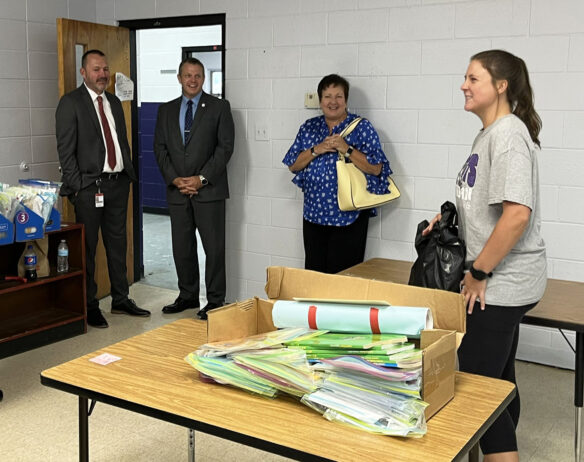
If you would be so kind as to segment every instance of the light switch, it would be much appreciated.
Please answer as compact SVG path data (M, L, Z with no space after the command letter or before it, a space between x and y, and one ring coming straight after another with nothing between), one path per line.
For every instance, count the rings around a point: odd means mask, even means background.
M304 106L305 108L314 109L318 109L320 106L318 97L318 93L314 92L315 93L306 93L305 95Z
M255 128L255 140L258 141L268 141L269 139L269 134L268 127L265 125L257 124Z

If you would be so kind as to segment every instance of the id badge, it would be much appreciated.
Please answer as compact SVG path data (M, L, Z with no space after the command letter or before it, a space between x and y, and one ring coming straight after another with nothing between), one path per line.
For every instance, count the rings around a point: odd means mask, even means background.
M102 193L96 193L95 196L95 207L98 208L103 208L104 206L104 194Z

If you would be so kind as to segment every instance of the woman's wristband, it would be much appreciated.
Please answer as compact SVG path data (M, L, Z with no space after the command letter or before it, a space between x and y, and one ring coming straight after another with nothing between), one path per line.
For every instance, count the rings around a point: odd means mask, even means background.
M310 151L312 156L315 157L319 156L318 155L315 151L314 145L313 147L311 147Z

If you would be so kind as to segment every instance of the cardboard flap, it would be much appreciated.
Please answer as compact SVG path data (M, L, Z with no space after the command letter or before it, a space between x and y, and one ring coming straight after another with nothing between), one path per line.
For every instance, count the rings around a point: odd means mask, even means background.
M427 418L430 418L454 396L455 378L455 369L456 355L455 351L456 333L451 331L437 330L425 331L422 334L422 343L429 345L423 350L423 400L430 403L430 405L425 412ZM427 344L433 339L433 343Z
M460 346L462 341L465 334L460 332L457 332L456 335L456 348L458 349Z
M424 330L421 336L420 341L420 348L425 349L429 347L443 337L452 334L452 331L439 329L432 329L430 330Z
M257 299L257 333L271 332L277 329L272 320L272 311L274 302L261 299Z
M239 302L234 303L208 312L207 333L207 342L212 342L229 340L247 337L258 333L258 299L254 298ZM237 318L237 322L232 321Z
M280 299L280 290L282 282L284 278L284 267L275 266L267 267L267 281L265 287L265 291L269 299Z
M385 293L387 301L393 305L404 306L416 306L427 307L431 309L434 321L434 328L438 329L455 330L459 332L466 332L466 314L464 304L464 297L460 294L434 289L423 288L415 286L379 281L371 281L370 294L370 299Z
M427 307L431 309L434 320L434 327L440 329L455 330L459 332L466 332L466 316L463 296L455 293L381 281L338 275L333 275L307 270L292 268L271 266L267 270L268 279L266 286L266 293L270 299L291 300L295 297L378 300L385 300L393 305L406 306Z

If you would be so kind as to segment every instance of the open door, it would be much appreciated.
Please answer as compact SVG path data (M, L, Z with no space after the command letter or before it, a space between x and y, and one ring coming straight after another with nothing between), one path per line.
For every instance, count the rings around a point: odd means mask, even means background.
M79 21L61 18L57 18L57 40L58 56L59 90L60 96L73 90L77 87L77 77L79 73L78 56L91 49L99 49L104 52L107 58L111 73L110 83L107 91L114 94L115 73L120 72L130 77L130 30L125 28ZM97 298L102 298L110 293L110 284L108 275L105 251L100 233L97 251L95 276L98 287ZM130 189L126 227L127 233L127 275L129 283L134 282L134 254L133 231L133 204L132 189ZM124 111L129 144L132 146L131 111L131 101L122 102ZM62 222L75 222L74 207L64 198Z

